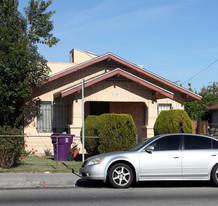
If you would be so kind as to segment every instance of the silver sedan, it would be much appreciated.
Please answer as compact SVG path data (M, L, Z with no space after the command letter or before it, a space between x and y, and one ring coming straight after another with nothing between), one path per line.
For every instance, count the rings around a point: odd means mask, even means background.
M188 134L168 134L154 137L148 140L142 144L128 151L109 153L99 155L88 158L83 164L80 173L83 179L98 180L109 181L112 186L118 188L125 188L130 186L134 181L138 182L139 181L180 180L202 180L207 181L211 180L218 187L218 140L208 136Z

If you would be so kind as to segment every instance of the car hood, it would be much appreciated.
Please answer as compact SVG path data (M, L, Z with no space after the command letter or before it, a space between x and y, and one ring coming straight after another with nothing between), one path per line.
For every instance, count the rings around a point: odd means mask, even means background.
M111 156L109 157L117 156L125 154L126 156L129 152L129 154L135 153L135 151L121 151L117 152L113 152L97 155L93 156L87 159L86 161L89 161L96 158L105 158Z

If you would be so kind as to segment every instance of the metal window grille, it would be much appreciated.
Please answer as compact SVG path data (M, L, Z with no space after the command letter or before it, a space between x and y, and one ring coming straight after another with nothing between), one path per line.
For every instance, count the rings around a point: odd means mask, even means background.
M68 107L66 102L64 101L58 101L54 102L50 101L37 101L37 131L40 132L67 132L68 118Z
M52 102L50 101L37 101L37 131L40 132L51 132L52 130Z

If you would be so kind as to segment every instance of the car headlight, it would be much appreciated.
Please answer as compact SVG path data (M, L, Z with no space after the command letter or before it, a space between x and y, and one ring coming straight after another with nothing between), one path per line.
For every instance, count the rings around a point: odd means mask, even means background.
M96 164L100 164L103 160L103 158L97 158L90 160L87 164L88 166Z

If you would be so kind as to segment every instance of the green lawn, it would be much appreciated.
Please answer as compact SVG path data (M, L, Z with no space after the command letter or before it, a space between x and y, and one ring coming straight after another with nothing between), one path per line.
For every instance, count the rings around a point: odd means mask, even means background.
M34 157L26 156L28 157L24 157L21 161L21 163L19 166L9 169L4 169L0 168L0 173L4 173L13 172L17 173L26 172L33 173L40 172L52 172L50 173L61 172L72 173L72 169L74 169L74 172L78 173L80 168L82 164L80 161L59 161L58 163L51 158L45 157Z

